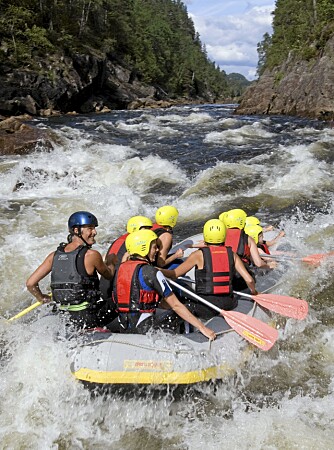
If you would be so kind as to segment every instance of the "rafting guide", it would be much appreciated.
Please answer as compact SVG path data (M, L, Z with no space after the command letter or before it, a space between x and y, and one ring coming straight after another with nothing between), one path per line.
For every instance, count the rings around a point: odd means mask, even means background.
M38 283L51 272L51 285L52 299L58 306L60 312L67 313L72 322L83 328L91 328L104 325L112 320L108 313L108 306L104 309L99 305L100 295L98 274L107 279L112 279L115 271L114 261L111 256L106 264L103 260L101 254L91 248L94 243L97 232L98 220L94 215L86 211L79 211L72 214L68 221L69 234L67 243L61 243L56 250L48 255L44 261L33 273L26 282L27 289L39 302L46 303L50 301L50 296L41 292Z

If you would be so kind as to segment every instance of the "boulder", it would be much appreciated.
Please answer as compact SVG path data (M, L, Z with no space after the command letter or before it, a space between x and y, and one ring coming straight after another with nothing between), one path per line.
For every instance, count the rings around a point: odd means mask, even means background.
M45 132L37 128L24 123L16 118L10 117L0 122L0 155L26 154L35 150L38 143L43 141L43 147L51 148L52 145Z

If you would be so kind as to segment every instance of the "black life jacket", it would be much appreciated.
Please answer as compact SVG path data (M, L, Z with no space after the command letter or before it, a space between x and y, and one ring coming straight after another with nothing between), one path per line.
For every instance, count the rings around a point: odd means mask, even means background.
M51 283L52 297L54 301L63 305L77 305L84 302L95 303L100 297L100 293L98 288L99 284L99 280L96 270L92 276L87 274L84 264L85 255L89 248L86 246L80 246L71 252L65 252L66 243L61 243L54 254L51 276Z
M212 246L204 247L200 249L202 251L204 259L204 264L203 269L195 269L196 293L204 295L227 295L231 296L233 293L232 284L232 280L235 271L234 258L232 248L221 245L219 246Z
M237 228L231 228L226 230L226 237L224 246L231 247L233 251L241 258L244 263L250 264L250 247L248 243L248 235L244 231Z
M270 251L265 241L261 244L260 245L258 242L257 247L263 250L266 254L270 255Z
M113 299L120 313L135 312L146 313L151 312L155 312L159 299L158 293L154 290L145 290L141 285L139 278L139 269L149 263L142 260L128 260L120 265L116 273L116 275L113 292Z
M168 233L172 235L173 233L172 229L168 229L164 227L161 225L154 223L151 229L155 232L158 237L165 233Z
M168 229L162 226L155 223L156 224L153 224L152 228L151 228L158 237L159 238L162 234L167 233L173 235L173 233L172 229ZM167 252L167 258L169 255L169 253L172 247L172 241L171 244L168 249ZM156 260L154 265L157 265L157 258L156 256ZM164 266L165 268L167 267L165 266Z

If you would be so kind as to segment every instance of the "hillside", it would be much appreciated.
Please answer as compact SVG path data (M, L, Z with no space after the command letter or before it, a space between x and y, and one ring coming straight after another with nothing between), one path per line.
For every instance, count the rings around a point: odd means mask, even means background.
M258 47L259 55L259 80L251 85L242 97L240 104L235 113L240 114L272 114L295 115L326 120L333 120L334 116L334 2L326 0L308 0L303 2L296 0L277 0L274 15L272 36L266 35Z
M47 115L57 113L103 111L109 109L120 109L147 106L165 106L174 102L204 101L209 102L222 101L235 92L235 81L232 87L225 72L209 59L182 1L176 0L70 0L14 0L7 2L0 0L0 115L16 115L26 113L34 115Z

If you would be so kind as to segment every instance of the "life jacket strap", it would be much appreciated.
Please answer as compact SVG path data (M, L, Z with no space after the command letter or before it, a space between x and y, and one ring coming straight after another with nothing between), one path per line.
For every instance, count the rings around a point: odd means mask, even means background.
M89 306L89 302L85 302L75 305L61 305L59 306L59 310L66 311L75 312L85 310Z

